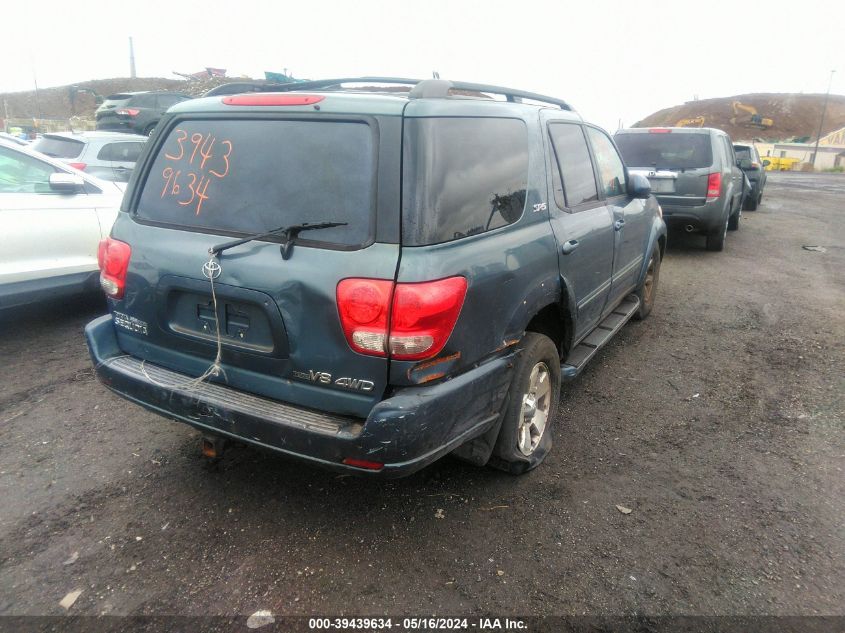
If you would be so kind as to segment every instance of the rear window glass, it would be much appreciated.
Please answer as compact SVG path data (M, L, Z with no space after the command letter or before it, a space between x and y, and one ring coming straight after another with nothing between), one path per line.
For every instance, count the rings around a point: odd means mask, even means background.
M706 134L692 133L625 133L616 135L615 140L627 165L631 167L654 167L658 169L690 169L708 167L713 164L710 136Z
M117 107L124 106L132 97L132 95L126 94L116 94L118 95L113 95L106 98L100 108L109 107Z
M734 151L737 159L753 159L750 148L742 146L734 146Z
M139 218L175 227L238 235L256 233L290 225L331 221L348 223L343 226L302 234L300 242L314 241L352 247L370 242L374 212L375 152L374 134L367 123L346 121L272 120L182 120L171 128L148 173L135 213Z
M525 205L528 168L528 145L526 128L522 120L494 118L413 118L405 123L403 186L403 242L410 245L421 245L441 243L492 230L514 222L521 217Z
M78 157L81 153L85 145L84 142L72 139L44 136L33 143L32 148L50 157L69 159Z

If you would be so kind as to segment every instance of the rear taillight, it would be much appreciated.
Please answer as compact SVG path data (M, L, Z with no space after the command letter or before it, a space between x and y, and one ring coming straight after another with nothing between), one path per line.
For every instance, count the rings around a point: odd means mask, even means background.
M127 108L121 109L116 110L116 114L121 115L132 117L136 117L140 112L140 110L135 108Z
M131 247L125 243L109 237L104 239L99 243L98 254L98 263L100 271L100 285L108 297L119 299L124 296L126 276L131 255Z
M394 283L388 280L368 279L344 279L338 284L336 292L339 315L346 339L353 350L367 355L385 356L387 351L387 333L389 308Z
M721 173L719 172L709 174L708 179L706 198L709 200L719 198L721 191Z
M292 95L269 93L249 93L247 94L229 96L222 99L222 104L237 106L292 106L313 105L325 99L323 95Z
M452 332L464 301L467 285L464 277L451 277L437 281L417 283L394 283L388 280L364 279L344 279L337 286L337 305L344 333L351 348L363 354L381 356L389 355L398 360L417 360L434 356L442 349Z
M74 168L78 170L83 171L86 169L87 165L86 163L78 162L71 162L73 163L68 163L70 167Z
M452 277L438 281L419 283L400 283L396 285L391 314L390 334L389 343L391 356L398 359L413 360L425 358L435 355L443 348L455 325L466 294L467 283L465 277Z

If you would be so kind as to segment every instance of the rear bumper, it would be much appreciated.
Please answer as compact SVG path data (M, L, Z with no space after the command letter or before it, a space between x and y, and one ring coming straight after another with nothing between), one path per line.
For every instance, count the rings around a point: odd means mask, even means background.
M98 121L95 126L97 130L113 131L130 132L134 132L134 122L129 120L124 121L111 119L107 120Z
M133 132L139 125L140 121L135 117L123 116L112 113L108 113L96 119L95 126L97 130L105 130L114 131Z
M511 379L513 354L495 359L452 379L432 386L403 388L376 405L366 419L350 418L302 408L260 397L219 384L206 382L186 387L190 377L161 367L147 364L122 352L118 345L111 317L107 315L87 324L85 334L99 379L115 393L156 413L207 431L256 445L328 468L378 477L402 477L414 472L496 425ZM384 463L382 470L374 471L343 465L345 457Z
M663 213L663 218L669 228L693 226L693 230L707 232L715 231L722 228L724 221L724 206L722 198L697 206L679 206L664 202L658 197Z

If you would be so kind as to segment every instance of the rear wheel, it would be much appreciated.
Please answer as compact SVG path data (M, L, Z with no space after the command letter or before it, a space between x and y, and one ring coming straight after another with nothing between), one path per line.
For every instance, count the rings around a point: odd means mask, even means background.
M740 225L742 210L742 205L739 205L739 207L734 213L729 216L728 225L727 229L733 231L738 230Z
M706 242L706 249L709 251L719 252L724 250L724 246L728 227L729 217L726 217L723 225L714 233L707 235Z
M144 135L147 136L151 136L153 133L156 127L156 123L152 123L147 126L144 130Z
M758 194L755 194L746 199L745 209L752 211L756 210L759 204L759 202L762 196L762 193Z
M551 427L557 411L560 387L560 360L556 345L547 336L529 331L522 340L522 349L517 360L499 435L490 464L512 474L521 474L533 469L543 461L552 447Z
M634 315L634 319L641 320L646 318L652 310L657 291L661 260L659 246L655 246L649 261L645 277L641 286L637 289L636 294L640 300L640 307Z

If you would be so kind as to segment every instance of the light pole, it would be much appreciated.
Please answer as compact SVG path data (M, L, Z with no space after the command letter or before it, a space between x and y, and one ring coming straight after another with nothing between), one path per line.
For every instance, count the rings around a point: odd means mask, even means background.
M831 69L829 82L823 105L814 151L812 164L814 172L816 162L820 138L821 137L825 114L832 83L833 76L836 71Z

